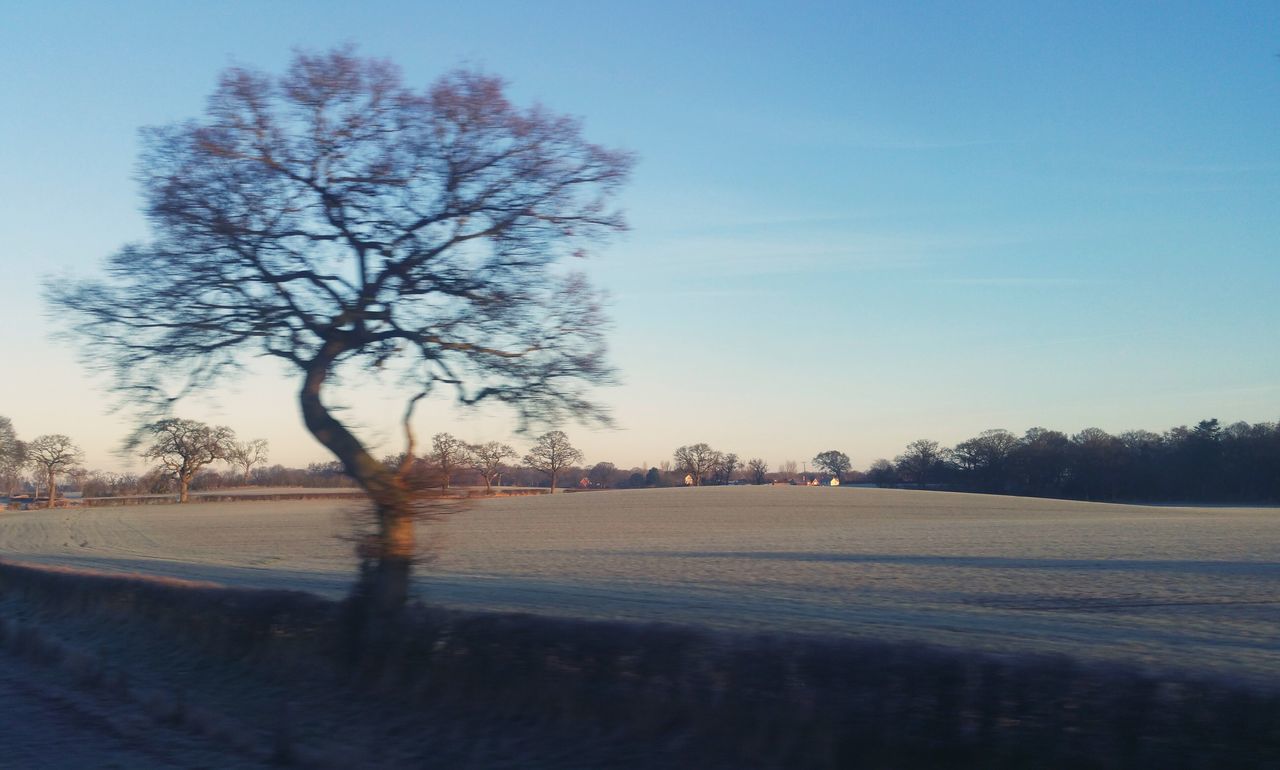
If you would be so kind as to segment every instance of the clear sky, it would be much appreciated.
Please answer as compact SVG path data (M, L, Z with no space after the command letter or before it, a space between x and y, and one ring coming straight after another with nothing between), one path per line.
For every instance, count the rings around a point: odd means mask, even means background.
M633 228L587 267L613 297L612 354L625 382L598 395L615 410L619 431L564 426L591 461L654 465L692 441L776 463L841 448L861 468L923 436L951 444L988 428L1157 429L1205 418L1260 421L1280 416L1280 2L1041 3L279 2L0 2L0 408L24 437L64 432L82 443L94 468L126 467L111 451L128 430L123 418L106 415L104 393L80 368L38 299L42 275L87 274L121 244L148 236L133 178L140 128L198 116L220 70L234 62L279 73L296 47L325 48L352 41L362 53L396 60L410 84L423 85L456 65L477 65L508 79L513 98L584 117L588 139L637 152L639 165L621 200ZM274 461L299 464L326 458L300 425L292 378L268 367L230 391L178 411L272 441ZM439 402L423 411L418 430L526 444L497 410L470 416ZM394 424L401 407L368 389L346 395L365 436L382 451L398 451Z

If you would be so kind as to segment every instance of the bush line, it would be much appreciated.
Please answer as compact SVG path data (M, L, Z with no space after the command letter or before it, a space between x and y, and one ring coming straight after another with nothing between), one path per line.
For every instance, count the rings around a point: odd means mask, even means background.
M464 612L415 605L393 634L380 635L377 645L359 639L351 602L333 602L302 592L238 589L177 580L112 575L0 562L0 593L16 596L42 609L144 626L211 654L258 662L280 676L313 677L319 672L412 707L453 709L560 725L581 724L665 746L678 738L683 756L742 766L837 768L850 766L1011 768L1027 766L1209 768L1266 766L1280 760L1280 690L1212 677L1153 674L1122 666L1080 663L1061 656L999 656L906 644L808 636L727 634L669 625L577 620L515 614Z

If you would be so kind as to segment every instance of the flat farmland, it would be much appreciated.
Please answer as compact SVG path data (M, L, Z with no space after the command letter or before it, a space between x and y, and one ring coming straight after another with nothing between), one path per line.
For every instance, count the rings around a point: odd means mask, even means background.
M599 618L685 623L734 630L805 632L916 641L1000 652L1062 653L1081 658L1224 673L1276 682L1280 669L1280 509L1129 506L994 496L853 488L717 487L587 493L493 499L421 523L425 554L415 587L419 598L446 606ZM162 505L0 513L0 559L120 572L165 575L227 584L299 589L337 597L347 591L355 568L347 535L360 506L349 501L304 501Z

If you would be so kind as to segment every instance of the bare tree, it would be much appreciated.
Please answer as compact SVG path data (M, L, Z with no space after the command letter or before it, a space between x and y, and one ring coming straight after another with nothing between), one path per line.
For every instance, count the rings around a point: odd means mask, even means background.
M525 465L549 475L551 493L555 492L557 477L560 471L583 460L583 453L571 446L565 432L554 430L540 436L534 445L523 459Z
M798 462L790 459L779 465L779 474L782 481L790 481L795 477L798 471Z
M843 481L843 475L852 469L851 461L847 454L836 450L827 450L816 455L813 459L815 466L835 476L837 480Z
M893 463L887 459L882 458L875 461L872 465L867 474L868 479L879 487L891 487L896 485L900 479L899 474Z
M453 473L461 466L466 465L468 448L466 443L447 433L438 433L432 437L432 449L430 458L438 470L440 475L441 490L448 490Z
M959 443L952 450L953 461L975 482L980 489L987 491L1002 491L1008 480L1013 457L1022 444L1018 437L1004 429L985 430L978 436Z
M22 468L27 463L26 456L27 449L25 443L18 439L10 418L0 415L0 489L7 495L11 493L13 488L16 484Z
M699 443L691 445L682 446L675 450L673 457L677 469L686 473L692 477L695 486L700 486L704 478L709 477L721 460L721 454L705 443Z
M47 487L47 480L45 472L36 466L31 466L34 468L29 475L27 481L32 490L32 499L37 501L41 494L41 490Z
M508 445L493 441L482 444L469 445L466 461L484 480L487 494L492 493L492 485L502 469L504 460L516 457L517 453Z
M253 466L266 463L269 458L269 445L267 439L255 439L247 442L233 442L227 452L226 461L241 469L243 474L243 482L247 485L250 480L250 474Z
M83 454L80 448L74 444L68 436L61 434L50 434L37 437L27 444L26 451L27 462L45 483L49 494L47 508L54 508L57 492L57 476L69 471L82 462Z
M894 459L898 471L904 478L915 481L922 490L934 476L944 461L944 452L936 441L924 439L919 439L908 444L903 454Z
M630 171L631 157L584 141L578 122L537 107L520 110L506 99L500 79L471 71L452 72L421 92L407 89L394 65L341 50L317 55L299 53L282 77L232 67L223 74L202 119L148 131L140 175L153 239L126 247L108 261L106 280L46 284L51 303L74 319L88 359L112 371L117 391L135 405L165 405L191 390L213 387L255 353L280 359L297 369L304 423L369 495L376 509L377 534L361 544L361 580L356 590L376 616L397 613L406 600L415 545L413 500L401 474L382 465L326 402L327 386L346 372L380 370L379 379L404 386L406 440L414 403L424 394L448 386L464 406L492 400L514 407L521 427L560 418L607 419L587 390L612 378L603 347L604 317L595 292L582 276L552 266L624 225L608 203Z
M721 455L719 460L714 469L714 478L718 483L727 484L733 480L733 476L741 466L739 457L734 453L726 453Z
M226 426L212 426L198 421L178 418L168 418L151 423L143 428L143 432L150 437L150 444L143 453L144 458L157 461L162 469L178 483L180 504L188 502L191 480L200 469L216 461L228 459L234 444L234 433Z
M758 485L763 484L767 480L768 466L767 462L761 458L753 458L747 461L746 472L748 477L752 483Z

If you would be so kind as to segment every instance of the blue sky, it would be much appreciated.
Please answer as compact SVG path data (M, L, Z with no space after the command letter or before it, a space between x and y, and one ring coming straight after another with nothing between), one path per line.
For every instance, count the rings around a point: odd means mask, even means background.
M89 272L122 243L147 237L134 181L138 128L198 116L219 71L233 62L279 72L295 47L326 48L346 42L400 64L409 83L423 85L456 65L479 66L508 78L513 99L584 117L589 139L637 152L639 164L621 199L632 228L588 266L613 297L612 351L625 384L599 393L620 422L617 432L566 427L592 461L654 465L682 444L700 441L775 463L842 448L860 468L924 435L951 444L987 428L1159 429L1204 418L1259 421L1280 419L1280 3L723 3L472 3L441 8L422 3L9 3L0 15L0 274L3 278L0 409L26 437L58 431L79 439L98 468L128 464L109 453L128 428L123 417L105 415L102 391L82 373L37 298L42 275ZM304 463L324 456L300 426L290 378L266 368L226 393L181 411L270 439L281 462ZM423 411L419 430L520 443L502 412L463 414L440 402ZM369 441L392 452L398 408L367 391L348 400Z

